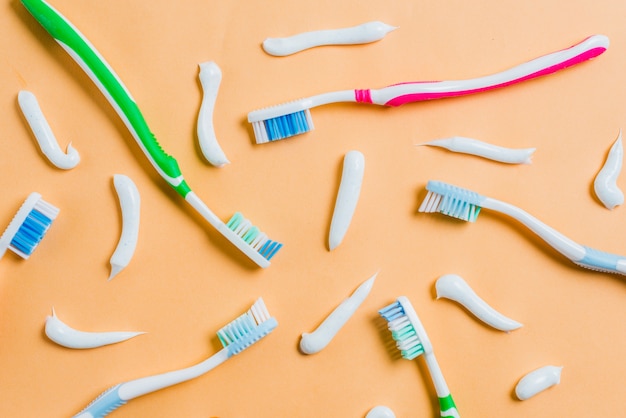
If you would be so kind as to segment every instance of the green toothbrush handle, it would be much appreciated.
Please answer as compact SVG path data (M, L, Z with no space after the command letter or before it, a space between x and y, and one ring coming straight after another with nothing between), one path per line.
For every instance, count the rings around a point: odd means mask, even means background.
M451 395L447 395L449 396L439 398L440 410L441 417L460 418L460 415L457 409L454 401Z
M165 153L150 130L139 108L125 86L109 65L91 43L62 15L46 2L42 0L21 0L22 4L33 16L70 55L82 68L107 98L124 122L143 151L159 174L184 198L190 190L183 177L176 160L171 156Z

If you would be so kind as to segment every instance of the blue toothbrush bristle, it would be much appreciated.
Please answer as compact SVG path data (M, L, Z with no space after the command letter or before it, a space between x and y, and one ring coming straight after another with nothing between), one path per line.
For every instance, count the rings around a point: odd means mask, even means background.
M307 109L285 115L281 115L276 117L253 123L255 132L256 142L261 143L270 142L283 139L308 132L313 129L313 125L309 110Z
M399 351L404 359L411 360L424 353L424 348L416 331L400 302L397 301L380 310L379 313L388 323L388 327Z
M429 181L426 188L428 192L421 205L418 211L428 213L437 212L466 221L473 222L477 219L481 209L480 203L484 200L484 197L474 192L441 182L433 181Z
M269 239L266 234L261 231L255 226L239 212L236 212L226 224L226 226L234 232L248 244L262 255L268 261L284 246L280 243Z
M18 211L9 224L0 238L0 258L4 255L5 251L9 249L21 257L27 259L32 254L47 232L53 221L59 213L59 209L42 199L40 194L36 193L31 193L21 206Z
M220 329L217 333L218 338L224 347L229 349L229 355L234 355L239 353L270 333L276 328L277 322L269 313L262 298L259 298L248 311Z

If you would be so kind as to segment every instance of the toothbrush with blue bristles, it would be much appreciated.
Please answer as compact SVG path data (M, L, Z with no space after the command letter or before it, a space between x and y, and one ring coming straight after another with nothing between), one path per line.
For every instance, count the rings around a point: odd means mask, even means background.
M428 181L426 188L429 191L417 211L426 213L437 212L466 221L472 222L476 220L481 209L486 208L507 215L520 222L560 253L579 266L593 270L626 275L626 257L605 252L581 245L575 242L518 207L495 199L484 196L472 191L439 181Z
M136 398L198 377L208 372L235 355L240 353L273 331L277 325L276 319L271 317L262 299L260 297L248 311L219 330L217 335L224 348L204 361L193 366L165 373L137 379L116 385L104 392L73 418L102 418L129 401Z
M272 240L238 212L226 223L215 215L187 184L179 168L177 161L171 156L165 153L150 130L140 110L128 90L114 71L95 48L76 27L44 0L21 0L22 3L33 16L83 69L106 97L123 121L146 156L162 178L204 218L227 239L259 266L266 267L270 265L270 260L283 245Z
M411 360L423 355L431 376L438 398L441 417L461 418L435 356L431 342L419 318L409 300L404 296L399 296L395 302L380 310L379 314L388 322L388 327L403 358Z

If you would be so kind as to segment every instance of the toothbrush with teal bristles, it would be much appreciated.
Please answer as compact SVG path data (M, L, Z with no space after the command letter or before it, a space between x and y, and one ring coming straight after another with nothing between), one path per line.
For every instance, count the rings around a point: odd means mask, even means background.
M403 358L411 360L423 355L430 373L438 398L441 417L461 418L435 356L432 345L424 328L408 298L400 295L394 303L380 310L379 314L388 322L388 327Z
M118 384L105 391L73 418L102 418L133 399L201 376L213 369L235 355L240 353L273 331L277 325L276 319L270 316L262 298L259 298L248 311L219 330L217 335L224 348L209 358L193 366L160 374L137 379Z
M171 156L165 153L150 130L140 110L128 90L110 66L95 48L73 24L46 2L42 0L21 0L22 3L33 16L83 69L106 97L123 121L159 175L205 219L225 237L260 267L270 266L270 260L283 245L271 240L238 212L226 224L212 212L207 206L191 189L186 182L175 159Z

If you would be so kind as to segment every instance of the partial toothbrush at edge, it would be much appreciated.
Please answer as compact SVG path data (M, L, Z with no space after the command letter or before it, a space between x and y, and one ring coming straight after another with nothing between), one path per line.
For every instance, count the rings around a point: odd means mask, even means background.
M349 102L390 106L399 106L406 103L459 96L482 92L506 86L556 72L567 67L589 60L603 53L609 47L609 39L603 35L594 35L569 48L548 54L501 72L477 78L461 80L425 82L411 82L399 83L380 89L352 89L325 93L253 111L248 114L248 122L252 124L256 143L266 143L305 133L314 129L310 112L311 108L332 103Z
M403 358L411 360L423 355L438 397L441 417L460 418L459 413L435 356L431 342L418 316L408 298L400 295L395 302L380 310L379 314L388 322L388 327Z
M579 266L598 271L626 275L626 257L601 251L578 244L523 210L510 204L481 195L473 191L442 182L430 180L425 188L429 191L417 211L427 213L437 212L449 216L471 222L475 221L481 209L486 208L509 216L523 224L553 248Z
M217 335L224 348L209 358L193 366L177 370L133 380L118 384L104 392L73 418L101 418L133 399L198 377L208 372L235 355L240 353L272 332L278 326L275 318L271 317L262 299L260 297L249 310L219 330Z
M228 240L260 267L269 267L271 259L283 245L271 240L248 220L237 212L226 224L212 212L208 207L191 189L186 182L175 159L171 156L165 153L150 130L140 110L126 87L109 65L91 43L63 16L46 2L42 0L21 0L22 3L33 16L69 54L81 67L105 96L121 118L146 156L160 176L206 220Z

